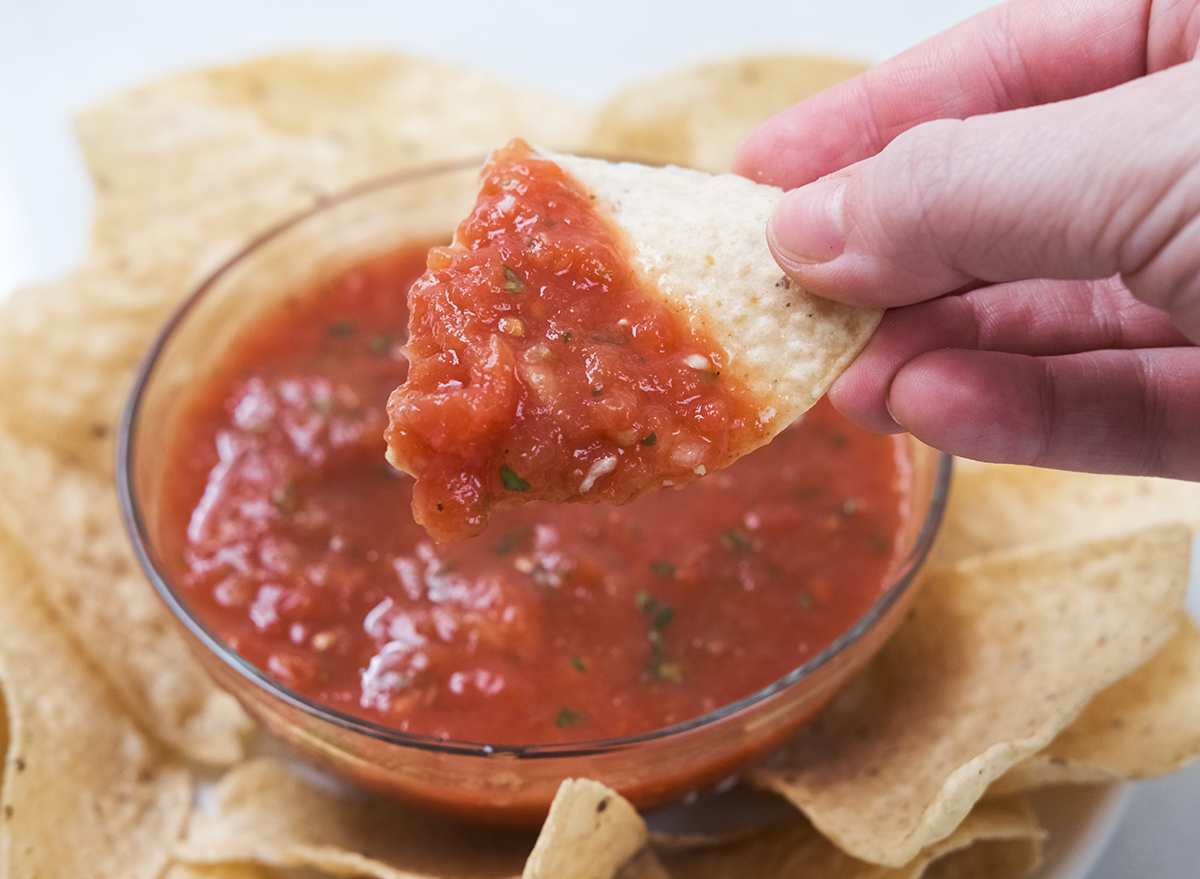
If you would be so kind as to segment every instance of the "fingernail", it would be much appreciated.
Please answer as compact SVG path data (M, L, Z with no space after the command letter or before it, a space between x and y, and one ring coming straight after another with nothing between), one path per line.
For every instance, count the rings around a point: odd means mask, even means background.
M843 209L843 197L847 181L845 177L819 180L795 190L785 196L772 215L768 228L768 238L778 258L800 264L815 264L827 262L839 256L845 248L845 231Z

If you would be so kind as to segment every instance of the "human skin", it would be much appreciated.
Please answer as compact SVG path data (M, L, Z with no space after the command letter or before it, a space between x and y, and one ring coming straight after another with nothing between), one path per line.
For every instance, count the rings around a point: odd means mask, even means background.
M767 227L769 243L784 272L809 290L842 301L890 308L870 344L829 392L835 405L854 421L879 432L907 430L932 445L966 457L1080 470L1200 478L1200 62L1193 60L1200 37L1200 0L1015 0L984 12L857 77L787 110L761 126L739 149L733 170L791 190Z

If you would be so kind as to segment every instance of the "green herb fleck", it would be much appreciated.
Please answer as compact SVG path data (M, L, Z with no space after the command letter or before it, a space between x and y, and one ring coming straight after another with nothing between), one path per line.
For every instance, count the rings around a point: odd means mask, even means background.
M720 537L721 546L732 553L745 554L752 552L753 548L749 534L741 528L728 528L723 531Z
M356 330L356 322L352 319L346 319L334 323L328 327L328 334L335 338L346 338L354 334Z
M310 409L317 414L326 415L332 411L333 405L333 401L331 396L324 396L313 400L310 404Z
M591 395L594 399L600 397L603 393L603 388L599 387L593 387L591 390Z
M561 334L561 338L564 343L568 343L572 340L573 336L572 332L566 331Z
M675 614L674 609L662 602L650 593L645 591L640 591L635 597L635 604L640 611L651 619L652 634L660 632L668 626Z
M504 279L504 288L509 292L515 294L521 293L524 289L524 283L516 271L506 264L502 265L502 271Z
M577 671L581 673L586 672L586 667L581 657L577 655L573 655L570 659L571 666Z
M500 467L499 474L504 488L509 491L525 492L531 488L531 484L517 474L505 464Z
M870 551L876 555L885 555L889 549L889 543L883 537L878 534L873 533L868 536L868 543Z
M390 337L384 334L375 334L368 342L368 349L370 353L376 356L382 356L386 354L390 351L392 343Z
M803 609L810 609L815 605L815 601L811 593L806 590L803 590L797 594L797 604Z
M640 439L640 444L647 447L654 446L657 441L656 432L652 432L641 440Z
M492 548L493 553L499 556L504 556L509 554L524 540L533 535L533 527L529 525L523 525L507 530Z
M560 729L584 723L585 717L569 708L564 708L557 713L555 720L555 725Z
M676 569L675 565L666 560L657 560L651 563L651 569L654 574L661 577L670 577L674 576Z

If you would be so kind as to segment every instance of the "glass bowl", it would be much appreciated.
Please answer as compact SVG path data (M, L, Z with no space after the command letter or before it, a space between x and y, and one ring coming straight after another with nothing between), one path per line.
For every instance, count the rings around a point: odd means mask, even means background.
M542 819L562 779L587 776L611 786L646 811L716 786L783 741L817 713L870 660L897 627L914 596L923 561L936 534L948 495L951 459L913 440L908 441L913 480L910 510L888 587L859 621L815 657L760 691L696 718L640 735L581 743L522 746L453 741L402 732L340 712L294 692L239 656L194 613L177 589L161 552L160 498L169 479L165 448L190 381L205 374L258 309L408 241L448 238L475 201L479 163L463 163L378 180L327 201L263 234L203 282L165 326L139 371L119 434L118 485L126 525L143 569L181 625L197 657L219 685L237 697L249 713L308 762L381 793L459 817L507 825L535 824Z

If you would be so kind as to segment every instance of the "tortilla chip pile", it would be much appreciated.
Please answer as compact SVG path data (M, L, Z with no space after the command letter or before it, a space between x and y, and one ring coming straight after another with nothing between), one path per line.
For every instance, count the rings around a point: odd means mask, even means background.
M1156 480L1083 476L962 463L928 580L907 622L869 670L813 725L745 777L743 789L771 802L771 820L684 832L657 830L615 793L590 780L565 781L540 835L471 829L327 783L282 758L248 757L253 725L232 698L214 688L196 664L135 562L119 520L112 473L114 430L136 363L161 322L197 281L262 229L338 190L380 174L485 152L517 136L561 150L593 151L723 171L738 140L770 114L861 69L849 62L782 56L710 65L633 87L593 113L464 71L379 53L297 53L173 77L132 91L81 114L76 125L97 190L95 226L85 264L61 281L19 291L0 308L0 735L7 752L0 793L0 876L252 879L299 867L316 874L388 877L686 877L811 875L825 877L1019 877L1037 866L1044 836L1024 795L1045 785L1143 778L1177 770L1200 753L1200 632L1182 609L1194 526L1200 523L1200 486Z

